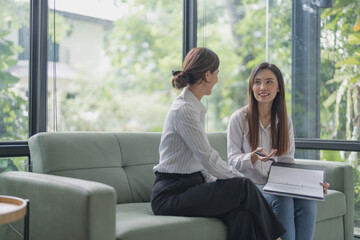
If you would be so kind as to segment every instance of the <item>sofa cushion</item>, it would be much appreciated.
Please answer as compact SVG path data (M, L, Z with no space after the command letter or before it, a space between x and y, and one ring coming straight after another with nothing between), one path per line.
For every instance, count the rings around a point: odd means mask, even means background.
M339 217L333 218L319 222L316 223L316 227L314 235L313 240L343 240L347 238L344 238L344 224L343 217L341 216ZM353 237L349 238L348 239L348 240L352 240L355 238Z
M315 221L319 222L337 217L342 216L346 213L346 208L345 195L341 192L333 190L329 190L327 195L325 195L325 201L318 201L317 203L318 211L317 220Z
M77 178L87 180L103 183L113 187L117 193L117 202L132 202L132 196L131 187L123 167L123 161L117 137L114 133L80 132L74 132L70 133L40 133L33 136L29 139L30 152L33 168L33 172L39 173L43 173L61 176Z
M154 215L151 209L150 203L129 203L127 204L119 204L116 208L116 236L118 240L156 240L161 239L182 240L186 239L191 240L205 239L210 240L226 240L227 231L226 226L219 220L215 218L189 217L163 216L154 216Z
M117 133L116 135L119 145L121 153L122 166L126 174L131 192L131 202L145 202L150 201L151 192L155 179L155 175L152 169L159 161L159 149L161 134L159 133Z

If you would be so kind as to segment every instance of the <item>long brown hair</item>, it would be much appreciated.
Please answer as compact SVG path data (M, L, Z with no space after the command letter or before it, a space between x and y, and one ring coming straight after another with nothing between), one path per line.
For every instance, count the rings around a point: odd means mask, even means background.
M252 72L249 78L248 96L249 96L248 110L248 114L247 118L249 127L249 143L253 152L258 146L259 142L259 120L258 103L254 95L253 91L253 87L256 75L263 70L267 69L273 72L278 82L279 90L272 104L271 111L271 134L272 148L277 150L276 155L280 156L288 151L289 145L289 140L287 114L285 98L285 94L284 81L283 76L279 68L276 65L265 62L258 65ZM276 119L278 119L278 123L276 125Z
M174 88L181 89L188 85L192 85L198 82L206 81L205 76L206 72L210 70L211 73L215 72L219 67L220 63L218 56L211 50L207 48L201 47L191 49L186 56L183 63L182 70L180 71L173 71L172 85Z

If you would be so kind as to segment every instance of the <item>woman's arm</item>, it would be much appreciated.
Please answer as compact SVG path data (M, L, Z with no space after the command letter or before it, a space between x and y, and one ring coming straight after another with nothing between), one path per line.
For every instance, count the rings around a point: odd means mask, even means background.
M251 156L254 154L251 152L246 153L242 151L244 143L245 128L244 125L247 124L245 116L243 116L236 111L231 117L229 123L227 131L227 143L228 161L229 165L233 166L239 171L241 171L250 168L254 168L255 163L256 165L257 156ZM254 165L251 159L252 157L255 158Z

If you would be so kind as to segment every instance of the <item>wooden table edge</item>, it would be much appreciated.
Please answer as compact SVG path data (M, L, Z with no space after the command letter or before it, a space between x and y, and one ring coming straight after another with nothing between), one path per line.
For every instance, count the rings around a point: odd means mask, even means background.
M16 208L10 211L4 213L0 213L0 225L12 222L17 220L25 216L26 214L26 206L27 204L25 200L20 198L10 196L0 195L0 204L3 203L12 204L17 206Z

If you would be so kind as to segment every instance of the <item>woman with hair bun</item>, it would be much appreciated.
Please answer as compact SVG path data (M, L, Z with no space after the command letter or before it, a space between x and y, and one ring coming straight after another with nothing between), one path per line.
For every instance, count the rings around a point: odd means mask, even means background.
M283 227L274 214L259 190L251 181L233 168L227 165L210 145L206 134L204 121L206 109L200 100L205 95L210 95L213 87L218 81L219 58L214 52L206 48L193 48L184 59L182 70L173 72L172 86L183 91L175 100L169 110L165 120L159 149L160 157L159 163L153 169L156 176L151 199L151 204L154 214L161 215L205 217L213 217L221 219L228 228L228 240L249 240L253 239L270 240L278 239L285 231Z

